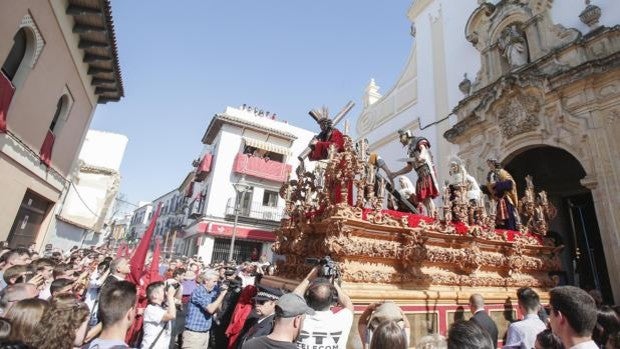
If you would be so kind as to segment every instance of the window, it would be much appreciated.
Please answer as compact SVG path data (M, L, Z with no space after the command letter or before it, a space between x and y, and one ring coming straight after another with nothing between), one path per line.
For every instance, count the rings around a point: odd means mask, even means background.
M26 28L21 28L15 35L13 39L14 42L10 51L2 66L2 70L12 82L26 54L27 42Z
M277 192L265 190L264 192L263 199L263 206L275 207L277 206L278 196L279 195Z
M238 199L242 201L239 204L240 210L240 214L246 216L250 214L252 206L253 188L254 187L249 187L248 191L242 192L238 192L237 195L240 195Z
M59 99L57 103L56 109L51 123L49 129L51 131L55 134L57 134L61 127L62 122L66 119L68 112L70 101L68 94L63 94Z
M203 190L200 195L198 207L198 211L202 214L206 214L205 210L207 194L208 190L208 185L205 185Z

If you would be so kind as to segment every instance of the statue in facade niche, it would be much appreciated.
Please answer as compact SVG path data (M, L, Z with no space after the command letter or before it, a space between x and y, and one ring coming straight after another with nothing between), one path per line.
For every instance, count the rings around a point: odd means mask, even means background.
M511 70L527 63L528 61L528 50L525 35L518 27L517 24L513 24L503 29L498 44L501 53L507 61Z

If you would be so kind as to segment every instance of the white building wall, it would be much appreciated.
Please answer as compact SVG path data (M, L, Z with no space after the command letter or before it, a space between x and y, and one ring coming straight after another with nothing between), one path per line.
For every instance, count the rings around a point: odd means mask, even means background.
M95 130L89 130L87 134L78 158L88 165L112 170L119 171L124 155L125 150L129 139L124 135Z
M207 198L206 212L207 216L220 217L224 217L228 199L235 197L235 190L232 184L239 180L238 177L232 170L235 158L241 149L242 140L240 135L239 128L231 125L223 125L220 133L216 139L217 145L211 172L209 175L210 180L208 197Z
M120 175L119 170L128 141L127 136L94 130L88 130L78 158L76 173L71 180L72 184L67 187L61 206L58 213L65 224L55 224L55 229L48 239L51 244L62 244L64 240L72 241L81 240L79 231L93 231L98 234L102 232L103 227L110 215L110 211L113 206L120 182ZM75 227L69 228L72 222ZM98 237L90 240L98 240Z
M117 184L118 178L105 174L80 172L75 187L70 185L63 207L61 214L64 218L83 226L95 229L97 224L101 217L107 214L107 210L106 203L109 199L110 191Z
M203 235L202 236L202 244L199 246L197 256L202 257L203 261L211 261L213 252L214 244L214 238L211 236L205 234Z
M49 241L55 248L59 248L66 251L75 246L87 246L99 244L103 235L95 233L65 222L57 220L56 224L57 232L55 236Z

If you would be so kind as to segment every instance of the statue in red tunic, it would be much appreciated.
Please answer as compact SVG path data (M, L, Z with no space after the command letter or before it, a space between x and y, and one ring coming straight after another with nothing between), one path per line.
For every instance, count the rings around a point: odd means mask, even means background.
M342 152L344 149L344 136L335 126L354 106L354 102L350 102L332 119L329 117L327 108L323 106L322 110L312 110L308 113L320 126L321 132L311 140L307 149L298 156L302 168L305 157L308 157L310 161L315 161L327 159L329 155L329 149L332 144L335 148L336 152ZM337 202L342 202L340 186L333 187L334 199ZM347 184L349 194L347 197L348 204L352 205L352 181Z
M338 129L334 128L332 119L325 118L318 121L321 131L311 142L309 146L312 151L309 155L308 158L313 161L327 159L329 147L333 144L335 146L336 152L340 152L344 150L344 139L342 134Z

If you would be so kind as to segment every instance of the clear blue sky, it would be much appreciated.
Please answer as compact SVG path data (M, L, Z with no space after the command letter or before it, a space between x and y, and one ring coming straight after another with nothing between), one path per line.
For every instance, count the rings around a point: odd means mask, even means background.
M413 41L406 14L412 0L363 0L263 1L150 0L113 0L112 4L125 96L120 102L98 106L91 128L124 134L130 138L121 169L122 179L120 192L130 201L151 200L179 186L202 148L201 138L212 116L229 106L238 106L245 103L277 113L278 117L298 126L313 130L319 129L306 112L324 104L337 111L350 99L358 104L349 115L353 126L360 111L361 95L372 76L386 93L403 69Z

